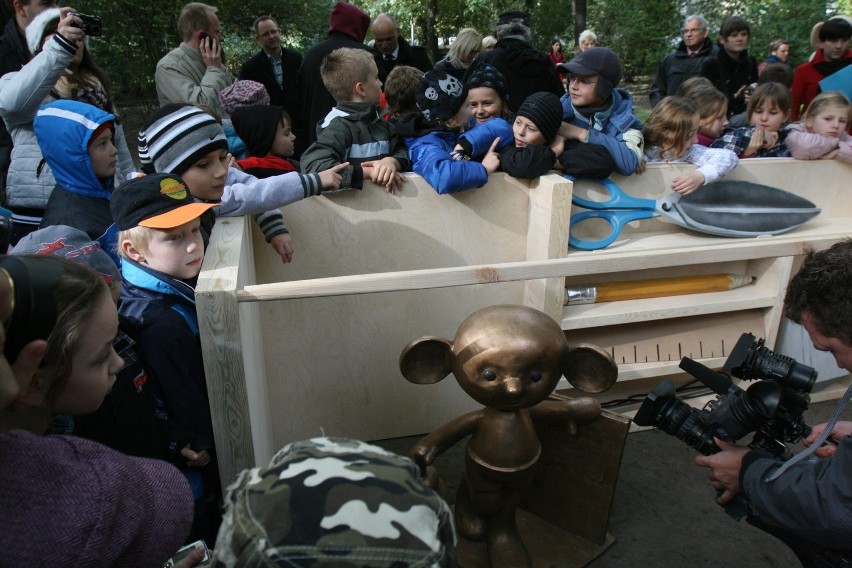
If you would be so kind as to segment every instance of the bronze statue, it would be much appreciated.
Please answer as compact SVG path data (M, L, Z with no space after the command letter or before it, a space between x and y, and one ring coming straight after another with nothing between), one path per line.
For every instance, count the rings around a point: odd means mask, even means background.
M611 356L593 345L580 345L570 348L559 325L542 312L524 306L500 305L479 310L463 321L453 341L436 337L423 337L407 344L400 357L400 369L406 379L417 384L435 384L452 372L465 392L486 407L456 418L422 439L410 452L428 485L437 485L437 474L432 466L434 459L466 436L472 435L466 450L465 475L459 487L455 505L456 525L460 535L472 541L486 541L491 566L531 566L531 560L517 529L515 514L523 493L533 478L541 450L533 420L568 424L570 428L592 421L600 414L600 403L589 396L567 401L546 400L563 374L572 385L586 392L601 392L611 387L617 377L617 367Z

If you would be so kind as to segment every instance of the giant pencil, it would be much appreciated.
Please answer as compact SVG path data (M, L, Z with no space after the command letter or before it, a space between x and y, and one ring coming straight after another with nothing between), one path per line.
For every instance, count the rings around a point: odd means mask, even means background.
M566 287L564 305L572 305L683 295L730 290L749 284L754 280L752 276L737 274L711 274L707 275L686 276L605 283L587 287Z

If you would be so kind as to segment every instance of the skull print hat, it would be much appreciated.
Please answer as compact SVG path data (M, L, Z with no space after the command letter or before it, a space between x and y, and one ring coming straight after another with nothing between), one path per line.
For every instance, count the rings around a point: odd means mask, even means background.
M424 118L428 121L445 121L455 115L466 101L467 97L467 90L460 80L442 71L434 70L428 72L421 78L419 88L415 97L417 107Z

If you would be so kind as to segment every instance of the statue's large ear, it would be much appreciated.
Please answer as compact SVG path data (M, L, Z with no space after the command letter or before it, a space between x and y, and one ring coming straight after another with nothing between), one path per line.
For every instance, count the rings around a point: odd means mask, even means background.
M402 351L399 361L400 371L405 378L414 384L430 384L438 382L447 376L451 372L452 356L452 343L448 340L440 337L426 336L410 342Z
M617 365L610 354L597 346L589 344L577 344L569 349L563 370L563 374L571 385L584 392L593 393L599 393L608 390L616 381L618 373Z

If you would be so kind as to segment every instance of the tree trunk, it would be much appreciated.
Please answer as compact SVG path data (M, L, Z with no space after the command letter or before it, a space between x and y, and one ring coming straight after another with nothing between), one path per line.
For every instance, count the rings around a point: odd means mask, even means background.
M572 4L574 17L574 44L575 48L578 47L578 40L580 33L586 29L587 0L572 0Z
M437 62L440 58L438 48L438 39L435 31L438 12L438 0L428 0L427 5L426 32L426 45L429 56L433 62Z

